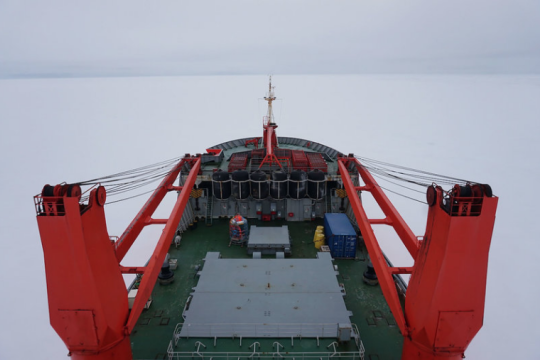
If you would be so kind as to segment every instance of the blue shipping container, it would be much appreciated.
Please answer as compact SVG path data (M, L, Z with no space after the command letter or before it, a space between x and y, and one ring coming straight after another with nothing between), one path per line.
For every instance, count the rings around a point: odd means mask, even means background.
M346 214L340 213L327 213L324 217L324 229L327 243L330 249L332 257L337 258L355 258L356 254L356 250L357 238L356 233Z

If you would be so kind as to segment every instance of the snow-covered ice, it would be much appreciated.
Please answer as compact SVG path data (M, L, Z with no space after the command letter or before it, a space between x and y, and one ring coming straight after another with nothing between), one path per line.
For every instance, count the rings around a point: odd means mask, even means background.
M536 277L540 269L537 253L540 249L534 223L540 214L534 193L540 177L538 158L540 152L540 76L341 75L337 76L275 76L276 95L280 100L276 107L277 135L305 138L351 153L388 162L490 184L500 199L490 255L484 325L465 354L472 359L538 358L537 340L540 336L536 322L540 317L540 293ZM129 169L190 153L201 152L208 147L232 139L260 135L265 103L259 100L267 89L267 78L263 76L222 76L218 77L169 77L0 80L0 142L2 178L2 224L0 228L0 270L1 296L0 359L15 359L34 354L43 359L61 358L67 354L66 348L49 325L43 258L32 198L45 184L80 181ZM109 206L106 210L109 234L119 236L146 199L141 197ZM388 194L417 235L423 235L428 207L394 195ZM155 227L146 231L123 263L138 264L145 261L160 231ZM412 261L390 233L379 231L383 248L396 265L410 265ZM165 215L172 198L159 211Z

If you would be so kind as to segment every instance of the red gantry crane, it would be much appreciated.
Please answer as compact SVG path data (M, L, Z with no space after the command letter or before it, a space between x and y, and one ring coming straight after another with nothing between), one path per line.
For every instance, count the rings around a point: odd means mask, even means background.
M132 359L131 346L129 336L151 293L166 256L170 244L187 203L201 165L201 157L185 156L163 180L119 239L114 242L110 240L107 230L104 211L106 192L104 187L100 186L92 190L87 204L80 204L81 190L80 185L46 185L41 194L35 197L38 224L44 253L51 325L66 344L72 359L77 360L89 359L102 360L110 359L123 360ZM145 226L164 223L164 229L147 265L142 267L124 267L119 264ZM137 295L131 310L128 309L127 292L122 275L128 273L143 274ZM155 219L151 216L169 191L178 191L179 195L168 219ZM173 186L174 182L182 169L190 169L184 186Z
M338 160L340 173L353 210L386 300L404 338L402 359L461 359L467 347L483 324L488 257L498 200L493 194L489 185L477 184L464 186L456 185L447 195L438 185L427 188L427 200L429 207L426 230L422 240L418 240L369 172L355 157L343 157ZM373 231L373 225L385 225L393 227L414 260L413 267L389 267ZM383 219L369 219L357 194L362 191L371 193L385 215ZM401 305L393 278L393 274L411 274L405 300L405 310ZM355 187L349 175L349 170L357 170L366 185Z
M35 199L38 224L44 252L51 324L64 342L73 360L132 360L129 336L152 291L201 166L201 157L185 155L166 176L119 239L112 242L107 231L104 210L106 192L103 186L92 189L87 203L81 203L81 189L79 185L46 185ZM366 168L353 156L338 157L339 172L388 305L404 338L402 359L459 359L483 323L488 254L492 235L498 198L493 196L490 186L481 184L457 185L447 194L436 184L427 188L427 200L429 209L425 234L419 241ZM156 224L166 225L147 266L125 268L120 263L144 227ZM389 267L373 230L378 225L392 226L415 261L412 267ZM271 104L275 97L270 83L268 98L269 115L264 124L263 143L267 151L263 163L280 164L274 153L277 143L275 124L271 120ZM151 216L169 191L178 191L178 197L169 218L156 219ZM381 220L368 217L358 194L363 191L371 193L385 215ZM127 291L121 274L143 274L132 309L128 309ZM403 310L393 278L393 274L411 274ZM182 170L189 173L183 186L172 185ZM354 186L350 173L359 173L364 185Z

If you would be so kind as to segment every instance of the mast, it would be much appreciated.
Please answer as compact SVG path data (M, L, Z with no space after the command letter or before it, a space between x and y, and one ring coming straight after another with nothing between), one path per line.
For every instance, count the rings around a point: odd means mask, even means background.
M281 169L282 169L282 165L280 164L279 160L274 153L274 149L278 147L277 138L275 130L278 126L273 120L273 110L272 103L276 98L274 92L274 88L271 82L271 75L269 78L269 88L267 96L263 98L268 102L268 106L267 115L263 119L263 145L266 149L266 155L259 167L260 170L264 164L268 164L270 169L275 165Z
M267 96L263 98L268 102L268 108L267 112L266 121L267 125L271 123L276 123L272 120L274 119L273 113L272 102L277 99L276 98L274 94L274 87L272 86L271 79L271 75L269 78L269 90Z

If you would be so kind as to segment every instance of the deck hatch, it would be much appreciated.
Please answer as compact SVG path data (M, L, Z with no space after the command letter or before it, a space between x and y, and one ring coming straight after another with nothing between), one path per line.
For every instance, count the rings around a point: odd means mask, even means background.
M296 336L309 337L336 337L338 333L338 324L350 324L349 313L346 308L329 253L319 253L319 259L222 259L207 256L198 284L194 289L193 298L189 309L185 315L185 320L180 336L201 337L261 336L284 337Z
M276 255L280 252L290 255L290 250L291 246L290 241L288 226L272 227L263 227L252 225L250 228L250 235L247 246L247 250L250 255L255 252L259 252L263 255Z

